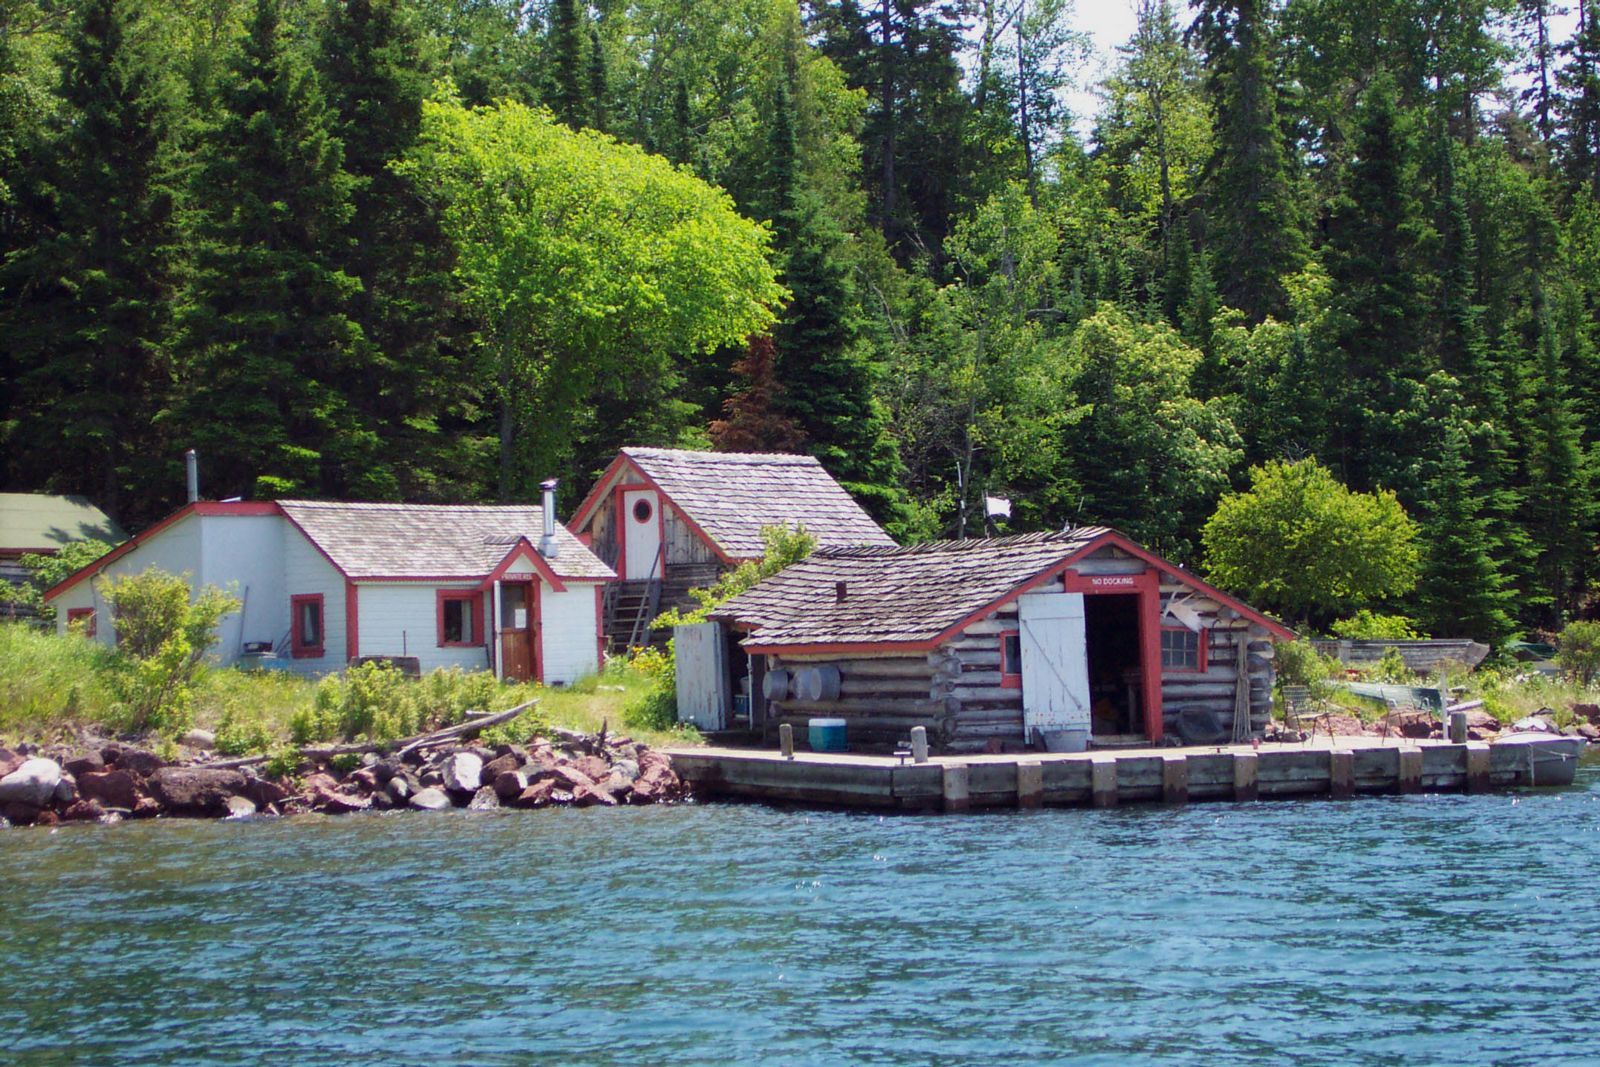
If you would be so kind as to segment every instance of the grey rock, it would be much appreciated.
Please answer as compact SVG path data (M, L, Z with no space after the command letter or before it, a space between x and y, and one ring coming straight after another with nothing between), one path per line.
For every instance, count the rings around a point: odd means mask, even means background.
M635 759L623 758L615 761L612 765L610 778L615 779L620 778L626 783L630 784L640 776L640 767Z
M413 791L406 777L398 774L389 779L387 786L388 795L396 800L402 801L410 797Z
M469 810L478 811L496 809L500 807L500 802L493 786L486 785L481 787L474 795L468 806Z
M1518 720L1512 724L1512 730L1519 732L1535 732L1554 733L1558 732L1551 718L1543 711Z
M470 795L476 793L480 787L484 763L481 757L471 752L457 752L448 757L441 768L445 788L451 791Z
M257 814L258 810L257 805L251 800L242 796L229 796L225 802L227 818L245 818Z
M180 743L195 748L211 750L215 747L216 739L214 732L197 728L189 731L180 739Z
M428 787L418 792L410 798L409 804L413 808L421 810L443 810L451 807L452 803L448 795L443 789L436 787Z
M54 799L58 805L68 805L77 799L78 792L76 783L72 776L64 774L56 785L54 792Z
M75 776L105 770L105 760L97 753L90 752L67 761L63 765L65 771Z
M0 779L0 804L19 803L39 808L46 806L53 800L58 785L62 780L62 769L55 761L41 758L30 758L14 771Z

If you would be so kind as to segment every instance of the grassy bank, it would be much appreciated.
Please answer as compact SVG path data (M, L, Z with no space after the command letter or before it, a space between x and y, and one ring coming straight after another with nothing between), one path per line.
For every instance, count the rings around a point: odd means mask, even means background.
M190 707L191 725L218 733L220 741L239 751L264 751L352 725L372 736L390 735L455 719L468 710L503 710L532 699L540 701L536 718L527 719L523 731L547 724L591 733L604 726L654 745L694 741L693 731L655 729L627 711L641 704L653 685L650 676L623 665L614 665L603 674L564 688L496 683L485 675L457 671L435 672L419 682L367 676L313 680L282 672L203 668L193 684ZM130 664L96 642L73 635L60 637L18 624L0 624L0 743L70 741L83 729L116 736L129 730L126 692Z

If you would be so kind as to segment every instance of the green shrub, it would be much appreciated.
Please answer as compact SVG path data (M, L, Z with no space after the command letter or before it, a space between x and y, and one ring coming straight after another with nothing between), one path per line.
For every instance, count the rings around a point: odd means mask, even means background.
M624 725L630 729L641 730L668 731L677 726L676 679L673 643L669 640L666 652L651 648L635 650L630 662L635 673L650 682L644 693L627 704L623 712Z
M1373 681L1398 684L1414 684L1417 676L1406 664L1398 649L1391 647L1386 649L1376 664L1363 669L1363 675Z
M266 752L274 745L274 735L259 711L229 706L224 712L215 732L215 747L217 752L224 755L237 756Z
M108 683L117 667L117 658L106 646L78 635L61 636L17 622L0 622L0 734L39 737L59 726L85 718L98 724L117 697Z
M1567 625L1557 637L1558 654L1557 660L1570 679L1584 687L1590 686L1600 669L1600 622L1578 621Z
M1353 616L1336 621L1329 628L1334 637L1350 640L1416 640L1425 639L1427 635L1417 630L1412 619L1406 616L1377 614L1368 609L1362 609Z

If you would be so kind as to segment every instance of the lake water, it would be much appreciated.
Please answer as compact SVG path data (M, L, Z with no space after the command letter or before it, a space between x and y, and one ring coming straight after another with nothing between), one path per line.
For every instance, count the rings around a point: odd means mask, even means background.
M1587 765L1573 790L1500 794L889 818L738 806L319 818L242 824L177 821L0 832L0 1062L11 1064L988 1064L993 1063L1600 1064L1600 766Z

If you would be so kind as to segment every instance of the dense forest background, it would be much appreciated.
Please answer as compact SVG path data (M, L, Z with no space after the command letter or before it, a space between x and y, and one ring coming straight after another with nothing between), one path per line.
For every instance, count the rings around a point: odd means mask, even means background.
M1600 431L1600 4L1518 0L1137 0L1138 29L1119 54L1094 117L1068 114L1066 90L1085 75L1086 41L1070 30L1070 1L604 0L0 0L0 326L4 339L3 481L11 489L85 493L135 529L182 501L182 450L200 449L207 494L459 501L533 498L539 479L560 474L568 509L622 443L810 450L903 539L982 532L986 494L1013 500L1012 530L1106 522L1182 561L1196 562L1201 524L1255 464L1314 456L1352 490L1391 489L1421 526L1422 580L1404 607L1435 633L1497 638L1523 627L1555 627L1588 604L1600 510L1591 503ZM682 229L703 216L725 243L652 245L656 225ZM680 286L614 294L600 284L676 269ZM589 203L598 217L553 259L548 240ZM514 182L536 188L538 211L505 209ZM753 249L763 269L721 270ZM732 208L767 228L728 229ZM535 169L493 153L539 155Z

